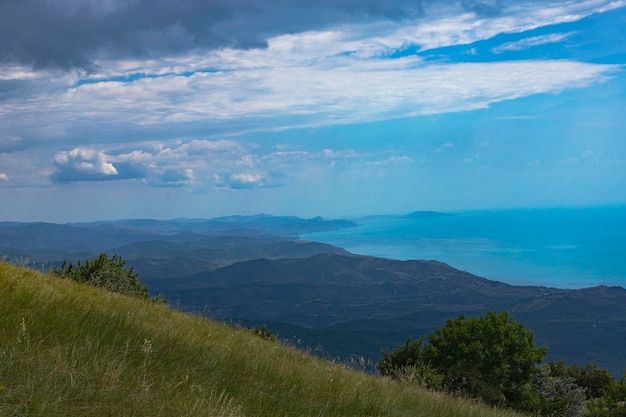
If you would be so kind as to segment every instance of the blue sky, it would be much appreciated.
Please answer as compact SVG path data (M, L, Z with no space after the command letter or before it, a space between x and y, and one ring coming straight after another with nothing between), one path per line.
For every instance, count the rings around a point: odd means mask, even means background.
M265 212L280 215L342 217L423 210L455 210L626 204L626 0L519 1L501 0L280 1L124 0L95 1L57 0L25 0L20 2L0 1L0 220L73 222L96 219L202 217Z

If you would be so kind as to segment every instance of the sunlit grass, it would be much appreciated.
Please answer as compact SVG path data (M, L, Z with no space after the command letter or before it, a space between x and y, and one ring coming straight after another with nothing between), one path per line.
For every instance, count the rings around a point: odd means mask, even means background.
M248 331L177 312L168 307L104 291L4 263L0 265L0 416L325 416L514 417L518 414L427 391L417 386L376 377L352 370L341 364L324 361L277 342L260 338Z

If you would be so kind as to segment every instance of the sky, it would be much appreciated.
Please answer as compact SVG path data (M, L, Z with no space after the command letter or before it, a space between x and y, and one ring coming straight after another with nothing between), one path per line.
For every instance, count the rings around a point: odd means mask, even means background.
M225 215L262 213L331 218L428 210L451 211L482 209L626 205L626 0L251 0L0 0L0 221L71 222L126 218L207 218Z

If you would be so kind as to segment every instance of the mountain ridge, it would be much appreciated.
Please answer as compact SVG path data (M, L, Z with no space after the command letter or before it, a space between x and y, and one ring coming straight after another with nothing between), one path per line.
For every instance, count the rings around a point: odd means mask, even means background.
M599 364L620 375L626 368L621 348L626 340L626 288L602 286L581 289L562 289L537 286L516 286L482 278L437 261L399 261L360 255L321 254L301 259L249 260L176 280L176 288L167 288L172 281L165 280L152 284L181 306L217 319L252 320L259 322L281 322L289 325L319 330L338 328L351 332L355 345L369 337L361 332L377 328L406 336L419 336L445 324L446 319L462 313L470 316L483 314L488 310L509 311L536 333L537 340L550 348L549 357L555 360ZM379 351L403 340L378 341L378 348L368 347L366 356L374 361ZM577 346L578 352L572 352L571 346ZM329 352L341 356L342 352Z

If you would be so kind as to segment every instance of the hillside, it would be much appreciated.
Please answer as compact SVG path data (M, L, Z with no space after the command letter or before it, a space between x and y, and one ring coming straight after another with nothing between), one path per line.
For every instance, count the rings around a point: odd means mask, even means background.
M251 332L177 312L167 307L115 294L4 263L0 264L0 415L91 416L346 416L378 416L513 417L518 414L500 411L351 370L340 364L322 361L295 349L256 336Z
M590 363L607 368L619 378L626 369L626 359L623 354L623 347L626 342L626 289L619 287L599 287L577 290L566 290L535 286L515 286L485 279L435 261L401 261L356 255L322 254L303 259L257 260L242 262L188 277L149 282L151 288L161 291L182 308L199 311L215 318L254 321L266 324L282 336L301 339L310 346L321 345L329 355L344 357L355 355L378 361L381 350L404 342L409 335L417 337L445 324L446 319L460 314L479 315L489 310L508 311L535 333L537 342L549 348L548 359L583 364Z

